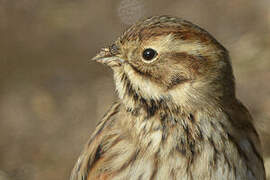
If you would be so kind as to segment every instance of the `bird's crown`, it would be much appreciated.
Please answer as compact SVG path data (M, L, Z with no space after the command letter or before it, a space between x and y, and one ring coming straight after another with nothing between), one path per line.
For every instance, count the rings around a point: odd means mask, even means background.
M131 106L138 101L146 101L146 103L159 103L165 99L168 102L172 102L173 106L189 105L194 107L194 103L203 102L202 104L214 103L219 103L225 98L234 97L234 80L228 53L226 49L211 36L208 32L188 21L179 18L167 16L153 16L136 23L123 33L123 35L116 40L114 44L104 49L93 59L108 65L113 68L117 91L119 94L120 98L124 100L127 106Z

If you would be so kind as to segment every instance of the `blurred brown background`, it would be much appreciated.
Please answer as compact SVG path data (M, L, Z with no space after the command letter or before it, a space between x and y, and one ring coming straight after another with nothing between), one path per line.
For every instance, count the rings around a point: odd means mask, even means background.
M231 53L237 84L237 95L247 106L251 111L262 139L266 165L270 175L270 70L270 0L264 0L199 0L169 0L165 1L157 0L97 0L16 0L0 0L0 162L0 180L61 180L68 179L71 170L81 150L99 119L109 106L115 97L112 76L110 69L94 62L88 62L101 47L110 43L126 29L129 24L144 16L167 14L185 18L205 28L227 47Z

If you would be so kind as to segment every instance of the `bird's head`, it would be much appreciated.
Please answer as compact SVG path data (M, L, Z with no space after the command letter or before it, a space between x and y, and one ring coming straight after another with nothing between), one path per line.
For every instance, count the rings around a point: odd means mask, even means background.
M179 18L164 16L154 16L138 22L132 26L118 39L110 47L104 48L92 59L109 66L113 69L116 85L116 89L121 99L125 101L126 105L130 106L137 101L154 102L157 104L165 100L177 106L183 104L193 106L196 104L207 104L222 101L228 97L234 97L234 80L231 66L227 50L212 37L208 32L189 22Z

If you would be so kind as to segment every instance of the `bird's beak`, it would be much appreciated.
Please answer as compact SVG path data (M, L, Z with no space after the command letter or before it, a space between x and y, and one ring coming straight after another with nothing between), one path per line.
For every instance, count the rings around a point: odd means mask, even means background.
M103 64L105 64L112 67L115 66L121 66L124 61L124 59L123 59L117 55L111 53L109 48L102 48L100 52L94 57L91 59L94 61L99 62Z

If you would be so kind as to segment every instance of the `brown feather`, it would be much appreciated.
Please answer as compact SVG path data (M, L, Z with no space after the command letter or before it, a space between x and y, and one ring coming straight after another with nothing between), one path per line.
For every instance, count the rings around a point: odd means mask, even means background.
M113 69L117 92L119 96L119 102L113 104L96 128L73 170L70 180L133 179L238 179L252 179L265 180L265 174L259 137L253 125L253 120L247 109L235 98L235 91L234 78L229 56L227 50L206 31L191 23L182 19L166 16L155 16L138 22L129 29L109 48L105 48L93 59L108 65ZM158 54L150 61L143 59L142 52L148 48L154 49Z

